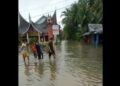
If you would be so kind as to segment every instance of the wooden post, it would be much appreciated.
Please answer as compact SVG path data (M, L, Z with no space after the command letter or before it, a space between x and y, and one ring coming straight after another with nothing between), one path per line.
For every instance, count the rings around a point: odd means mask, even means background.
M47 41L45 39L45 37L47 35L43 35L43 42Z
M98 46L99 42L99 34L97 32L96 37L96 46Z
M55 33L54 38L54 43L57 44L57 35Z
M40 44L40 33L38 31L38 41Z
M29 45L29 37L28 33L26 33L27 37L27 42Z
M94 45L94 34L92 34L92 42Z
M44 42L45 38L45 34L43 32L42 34L42 42Z

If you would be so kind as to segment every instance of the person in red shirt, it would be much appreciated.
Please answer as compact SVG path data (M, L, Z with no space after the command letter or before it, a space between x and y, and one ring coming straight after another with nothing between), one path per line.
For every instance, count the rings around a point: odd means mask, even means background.
M31 46L32 52L36 60L37 57L37 54L36 45L34 41Z

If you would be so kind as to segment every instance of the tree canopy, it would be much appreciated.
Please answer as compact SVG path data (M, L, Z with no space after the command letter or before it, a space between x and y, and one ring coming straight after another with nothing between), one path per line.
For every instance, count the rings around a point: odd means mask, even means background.
M63 24L65 25L63 29L64 29L64 34L66 39L71 40L80 40L81 37L84 32L88 31L88 27L87 29L89 23L93 23L97 24L102 23L103 15L103 5L102 0L79 0L79 1L72 4L70 8L68 8L64 11L62 12L62 16L64 16L63 20L62 21Z

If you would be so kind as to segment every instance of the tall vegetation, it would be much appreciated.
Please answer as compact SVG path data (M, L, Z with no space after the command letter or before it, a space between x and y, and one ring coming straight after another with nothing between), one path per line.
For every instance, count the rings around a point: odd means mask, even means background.
M87 31L88 30L87 28L89 23L102 23L103 15L103 5L102 0L78 0L80 1L73 3L75 4L72 4L70 8L68 8L64 11L62 12L62 16L64 16L63 21L62 19L62 23L64 24L64 34L66 39L71 40L80 40L81 37L83 33Z

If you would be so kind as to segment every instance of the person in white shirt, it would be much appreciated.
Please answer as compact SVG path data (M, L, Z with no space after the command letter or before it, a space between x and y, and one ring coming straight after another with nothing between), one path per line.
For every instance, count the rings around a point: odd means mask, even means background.
M26 57L28 60L28 64L29 62L29 58L28 47L26 43L27 42L23 42L21 46L22 54L24 63L26 64Z

